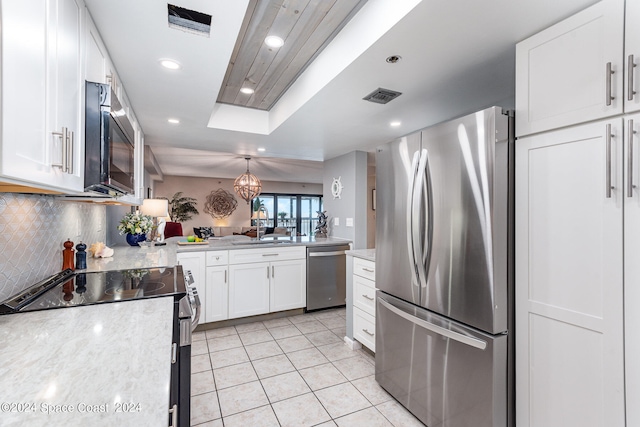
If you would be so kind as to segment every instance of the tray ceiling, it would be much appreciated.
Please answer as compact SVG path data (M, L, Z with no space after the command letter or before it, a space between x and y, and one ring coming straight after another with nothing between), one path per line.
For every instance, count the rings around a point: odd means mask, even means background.
M233 51L217 101L222 103L265 110L270 110L306 67L328 44L367 0L251 0ZM269 47L265 42L265 37L273 35L278 36L284 40L284 46L277 48ZM240 91L243 87L253 90L253 94L246 94Z

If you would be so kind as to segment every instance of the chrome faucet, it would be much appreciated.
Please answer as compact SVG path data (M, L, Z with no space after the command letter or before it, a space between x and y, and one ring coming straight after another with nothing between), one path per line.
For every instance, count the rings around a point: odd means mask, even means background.
M268 211L262 204L256 212L256 217L257 231L256 240L260 240L261 237L260 232L260 227L261 221L263 218L260 212L264 212L264 219L268 221Z

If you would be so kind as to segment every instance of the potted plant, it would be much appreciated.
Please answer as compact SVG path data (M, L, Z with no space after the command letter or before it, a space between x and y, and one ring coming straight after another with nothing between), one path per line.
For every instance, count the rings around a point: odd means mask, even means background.
M284 220L287 215L287 212L282 211L284 212L279 212L278 215L282 221L283 220Z
M170 200L169 198L169 215L172 222L182 222L190 220L193 215L198 215L199 213L196 207L197 200L191 197L183 196L183 192L176 192Z

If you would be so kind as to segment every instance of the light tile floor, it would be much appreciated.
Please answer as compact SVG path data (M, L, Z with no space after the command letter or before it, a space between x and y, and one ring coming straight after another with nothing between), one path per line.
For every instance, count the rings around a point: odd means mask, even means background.
M401 427L424 426L378 385L374 378L374 358L364 350L351 351L344 343L345 329L345 308L319 312L198 332L193 335L191 393L191 425L205 427L271 427L337 426L342 427Z

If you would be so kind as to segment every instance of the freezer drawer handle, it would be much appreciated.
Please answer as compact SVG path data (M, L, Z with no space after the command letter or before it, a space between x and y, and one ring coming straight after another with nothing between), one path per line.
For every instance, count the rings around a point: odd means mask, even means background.
M374 299L374 298L369 296L366 294L362 294L362 298L363 297L371 301L375 300Z
M462 343L482 350L486 350L487 343L484 341L458 333L430 323L411 315L392 305L380 298L378 298L378 302L395 314L425 329L429 330L438 334Z
M335 256L344 255L346 251L334 251L330 252L309 252L308 256L311 257L322 257Z
M362 329L363 333L364 332L370 336L372 336L373 338L374 335L375 334L370 332L366 329Z

